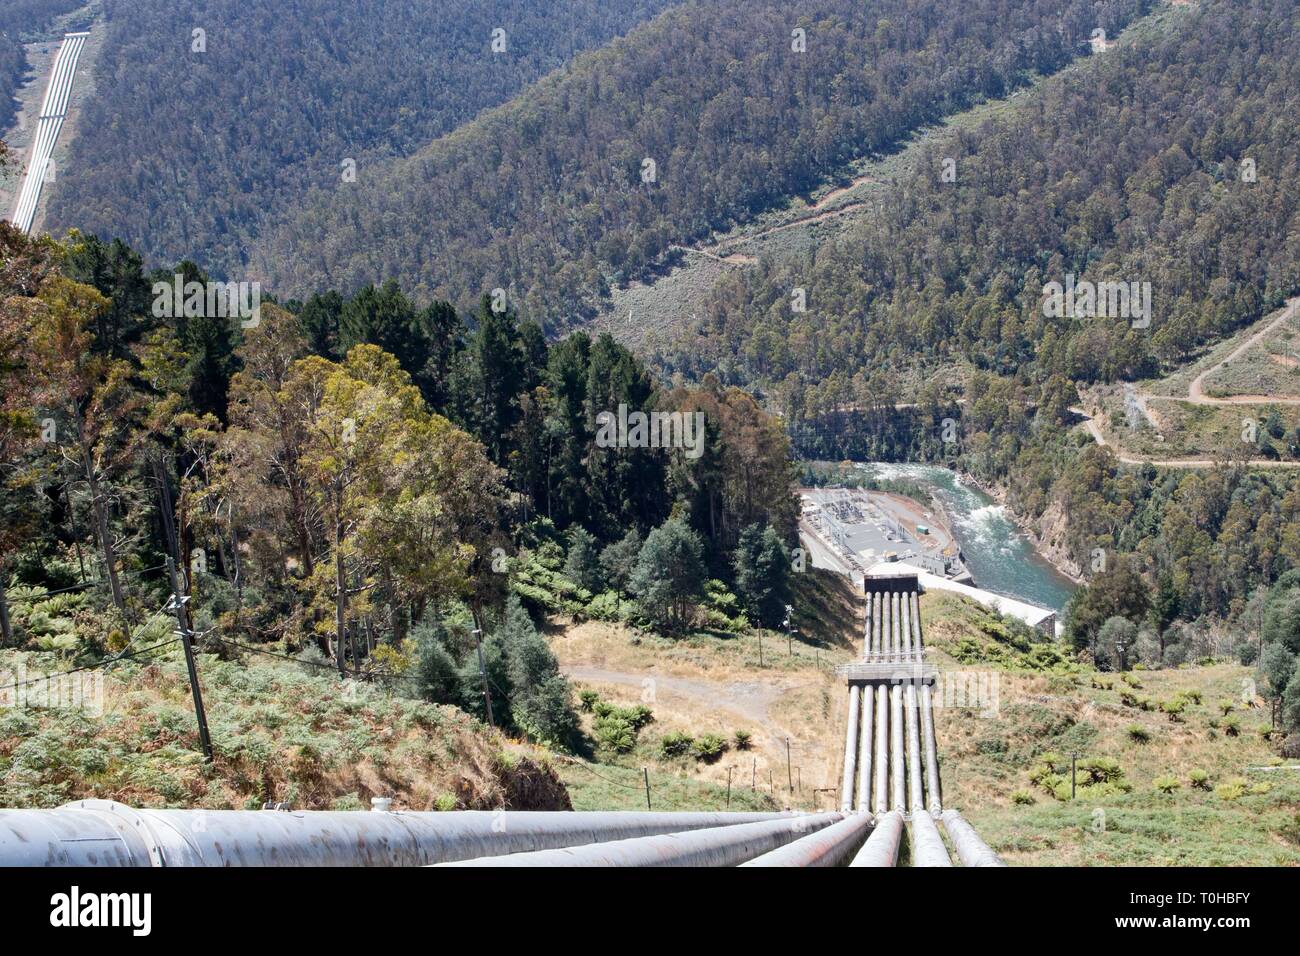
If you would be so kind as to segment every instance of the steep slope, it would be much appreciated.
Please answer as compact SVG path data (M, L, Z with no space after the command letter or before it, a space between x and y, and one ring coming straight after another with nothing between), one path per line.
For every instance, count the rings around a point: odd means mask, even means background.
M28 65L22 45L27 38L38 36L57 17L83 6L87 0L7 0L0 12L0 131L7 129L14 121L16 112L15 95L21 84Z
M1145 30L1063 77L1047 81L1026 107L973 130L961 130L927 147L849 237L803 255L725 277L699 309L704 318L669 359L670 367L695 372L717 367L744 380L771 385L799 375L818 387L791 399L794 405L823 408L861 400L853 379L872 367L938 366L956 358L999 373L1093 381L1147 375L1185 360L1196 347L1278 307L1300 284L1300 133L1278 119L1300 106L1300 19L1293 4L1263 1L1246 6L1213 2L1166 11L1165 28ZM1068 278L1150 284L1151 314L1148 326L1117 319L1045 316L1042 287ZM789 306L790 288L806 289L807 312L795 313ZM949 157L957 174L951 183L941 175Z
M577 52L603 43L668 6L674 0L499 0L470 4L446 0L197 0L179 6L170 0L106 0L109 35L93 101L70 161L77 174L61 184L50 211L50 226L124 237L154 263L171 263L188 256L221 272L238 267L241 249L269 209L294 203L307 188L341 181L346 159L355 161L358 181L364 183L378 158L400 156L453 129L569 60ZM493 52L494 31L500 29L504 50Z
M964 5L961 18L940 0L838 0L733 2L700 0L666 13L596 54L579 59L571 73L541 82L506 106L364 181L318 189L300 212L264 238L253 254L252 270L293 295L333 282L347 289L390 276L421 293L467 303L489 288L505 288L526 314L553 321L592 312L607 283L640 273L673 245L727 226L792 193L807 190L848 160L892 145L909 131L1067 61L1098 27L1112 32L1147 6L1146 0L1116 0L1098 5L1070 0L978 0Z

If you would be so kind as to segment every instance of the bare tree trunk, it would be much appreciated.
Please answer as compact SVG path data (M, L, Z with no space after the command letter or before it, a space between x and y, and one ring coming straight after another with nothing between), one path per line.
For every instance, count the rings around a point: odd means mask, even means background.
M336 663L341 677L346 677L345 657L346 653L346 607L347 591L344 561L341 549L342 534L341 527L341 519L335 514L335 568L336 602L335 622L336 626Z
M11 645L13 641L12 629L8 609L5 591L5 583L2 570L0 570L0 635L5 645Z
M91 495L98 533L105 560L113 601L118 610L125 613L125 604L123 592L117 575L116 560L108 525L107 516L95 471L90 449L85 437L84 424L79 414L77 420L79 442L82 453L83 466Z

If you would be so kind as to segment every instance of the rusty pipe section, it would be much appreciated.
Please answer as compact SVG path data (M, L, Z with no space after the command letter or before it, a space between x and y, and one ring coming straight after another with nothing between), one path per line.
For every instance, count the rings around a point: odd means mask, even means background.
M869 838L850 863L850 867L893 867L897 864L904 826L903 816L899 813L892 811L876 818L874 827Z
M941 836L932 816L925 810L912 814L911 823L912 866L917 867L951 867L952 863L949 857Z
M970 824L955 810L949 810L942 813L941 820L964 867L1002 867L1006 865L1002 860L982 839Z
M603 866L638 867L676 866L719 867L735 866L796 841L812 831L819 831L843 820L845 815L836 811L809 815L787 815L780 819L584 845L499 856L484 857L443 864L448 866L531 867L582 867Z
M858 737L860 718L860 701L862 690L860 686L854 685L849 688L849 712L846 733L841 790L841 812L848 812L852 809L853 803L856 759L858 748Z
M198 867L211 866L415 866L482 856L524 852L700 829L716 829L767 821L789 826L790 818L776 813L572 812L489 811L421 812L184 810L134 809L112 801L88 800L49 810L0 810L0 866Z
M742 866L788 867L833 867L840 866L853 855L868 837L874 826L874 818L868 813L855 813L837 823L746 862Z

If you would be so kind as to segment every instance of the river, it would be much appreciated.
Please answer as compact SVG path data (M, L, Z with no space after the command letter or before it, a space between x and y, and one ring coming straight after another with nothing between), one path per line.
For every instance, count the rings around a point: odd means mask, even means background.
M925 487L938 498L947 516L950 529L961 547L965 562L977 586L1058 611L1063 610L1076 586L1040 555L1010 517L1006 509L979 489L959 480L953 472L940 466L918 464L864 463L858 467L881 479L905 479Z

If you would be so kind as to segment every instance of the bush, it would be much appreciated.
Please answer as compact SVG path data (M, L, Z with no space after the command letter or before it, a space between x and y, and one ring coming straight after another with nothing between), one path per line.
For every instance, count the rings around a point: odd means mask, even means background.
M1181 696L1187 700L1197 705L1203 704L1203 696L1201 691L1192 689L1194 690L1185 690L1181 692Z
M752 742L752 732L741 729L735 731L733 735L733 742L734 746L737 751L746 751L750 749Z
M599 695L596 691L588 689L582 690L579 694L580 709L584 712L592 712L597 704L600 700Z
M666 758L675 758L684 756L691 752L695 742L693 737L681 731L673 731L663 737L660 742L660 751L662 756Z
M1208 791L1212 789L1209 779L1208 773L1202 769L1195 769L1190 772L1189 777L1192 787L1199 790Z
M1036 802L1035 798L1029 791L1023 790L1017 790L1011 794L1012 802L1017 805L1031 805Z
M1230 712L1231 713L1235 706L1233 702L1225 699L1217 702L1216 707L1225 718Z
M1108 758L1098 757L1088 759L1079 765L1079 770L1087 774L1090 784L1103 784L1115 782L1123 776L1124 772L1116 760Z
M727 743L724 738L716 734L707 734L695 741L691 751L697 759L707 763L712 763L717 761L727 749Z
M1120 679L1128 686L1135 689L1143 689L1143 684L1135 677L1131 673L1125 672L1120 674Z
M1169 700L1160 702L1159 706L1161 711L1167 714L1171 722L1179 722L1182 714L1186 706L1186 700L1181 697L1175 697Z
M1240 778L1235 778L1215 787L1214 792L1221 799L1228 801L1234 801L1245 795L1247 788L1247 782Z
M1172 794L1174 790L1178 789L1181 785L1177 778L1166 775L1155 779L1153 782L1154 788L1159 792L1166 794Z
M630 722L620 715L610 713L603 716L598 716L592 726L598 744L603 748L618 754L629 753L636 745L636 730Z
M1130 740L1139 743L1146 743L1150 741L1151 735L1149 731L1140 725L1132 724L1126 728L1126 732Z
M1228 718L1221 723L1221 727L1225 734L1230 737L1239 737L1241 730L1240 721L1235 718Z

